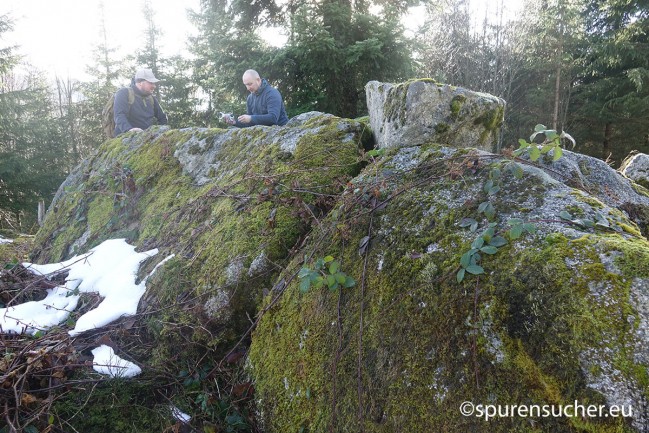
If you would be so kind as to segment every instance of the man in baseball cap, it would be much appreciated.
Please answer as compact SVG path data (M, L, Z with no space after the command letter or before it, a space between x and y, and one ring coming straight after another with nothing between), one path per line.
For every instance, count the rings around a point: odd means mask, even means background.
M153 125L156 120L159 125L166 125L168 120L158 101L153 94L159 81L154 75L151 69L139 69L135 74L130 86L118 90L114 98L114 104L115 136L128 131L141 131Z
M141 69L136 72L134 78L136 82L144 80L150 83L156 83L160 81L154 75L151 69Z

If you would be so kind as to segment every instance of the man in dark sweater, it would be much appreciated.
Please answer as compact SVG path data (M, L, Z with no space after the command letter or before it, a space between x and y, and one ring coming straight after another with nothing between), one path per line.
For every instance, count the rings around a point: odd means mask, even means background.
M166 125L168 120L157 99L153 96L158 80L150 69L142 69L137 71L133 79L130 87L120 89L115 95L114 106L115 136L128 131L141 131L153 125L155 119L159 125Z
M265 126L278 125L283 126L288 122L288 118L280 92L268 84L267 80L261 78L257 71L250 69L243 74L243 83L250 93L247 98L247 114L242 115L235 119L227 116L223 116L222 120L226 123L240 127L247 127L257 125L267 125Z

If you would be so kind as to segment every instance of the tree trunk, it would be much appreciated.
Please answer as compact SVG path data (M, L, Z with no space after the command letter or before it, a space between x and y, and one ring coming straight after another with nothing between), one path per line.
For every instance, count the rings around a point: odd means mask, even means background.
M552 129L557 130L558 126L559 109L560 99L560 91L561 63L559 62L557 66L556 72L555 87L554 97L555 97L553 114L552 123Z
M603 145L602 154L603 159L605 160L610 156L611 152L611 148L610 146L611 142L612 130L613 130L611 122L607 122L605 125Z

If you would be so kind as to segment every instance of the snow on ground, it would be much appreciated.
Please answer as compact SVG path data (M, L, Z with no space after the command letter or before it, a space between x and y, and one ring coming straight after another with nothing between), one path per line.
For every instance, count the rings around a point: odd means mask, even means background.
M183 423L187 423L191 420L191 416L185 413L175 406L171 405L170 407L172 414L173 417L177 420Z
M71 313L77 306L81 293L98 293L104 300L94 309L89 311L78 318L74 328L68 332L72 336L106 325L119 318L136 314L138 303L145 290L146 281L163 263L170 259L173 255L166 258L157 265L151 273L138 284L135 283L139 266L144 260L157 254L157 249L139 253L123 239L113 239L104 242L87 253L60 263L41 265L26 263L22 264L36 275L49 275L69 271L65 284L48 290L45 299L38 301L33 301L0 309L0 332L34 334L40 331L44 331L67 320ZM116 360L115 368L130 373L135 370L125 361L105 349L97 348L99 354L95 354L95 370L116 376L107 365Z
M91 351L94 356L93 363L93 369L99 373L113 377L122 378L129 378L137 375L141 373L140 367L129 361L123 359L116 355L112 347L106 345L102 345Z
M14 240L4 238L0 236L0 244L8 243L12 243L13 241Z

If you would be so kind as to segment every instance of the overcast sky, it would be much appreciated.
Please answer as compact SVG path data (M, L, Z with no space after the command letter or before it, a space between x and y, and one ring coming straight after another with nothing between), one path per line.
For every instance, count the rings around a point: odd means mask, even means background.
M85 66L92 63L92 50L100 41L100 0L0 0L0 15L10 14L14 21L14 31L3 36L0 47L14 44L20 46L17 51L29 62L50 75L86 79ZM133 53L143 44L145 27L142 15L144 0L105 0L103 4L107 31L111 46L119 49L118 58L129 53ZM186 11L189 9L198 10L199 0L152 0L156 23L163 33L161 41L161 51L166 56L186 53L187 35L197 33L188 20Z
M14 31L4 35L0 43L0 48L10 45L19 45L17 53L24 56L24 60L44 71L52 79L56 76L65 78L69 77L86 81L90 79L85 72L86 66L92 64L92 50L99 44L101 19L100 6L101 0L0 0L0 15L9 14L14 21ZM115 57L120 60L124 55L136 52L144 42L145 23L142 17L144 0L103 0L104 14L110 46L119 50ZM187 18L187 10L198 11L200 0L150 0L155 12L155 22L162 32L160 49L164 57L180 53L188 58L187 37L198 32ZM489 0L470 0L475 17L482 16L486 7L493 13L501 1ZM408 27L413 28L422 23L424 18L423 7L411 12ZM507 15L511 18L523 0L506 0ZM281 43L274 31L261 34L270 43L276 45Z

